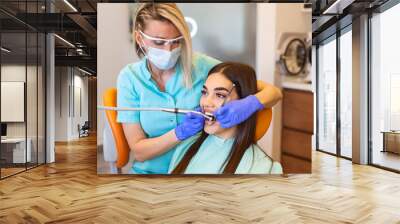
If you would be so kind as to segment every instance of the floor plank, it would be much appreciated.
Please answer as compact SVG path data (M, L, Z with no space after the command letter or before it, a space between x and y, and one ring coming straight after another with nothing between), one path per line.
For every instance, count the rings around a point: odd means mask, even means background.
M36 168L0 181L0 223L211 223L387 223L400 223L400 175L369 166L354 165L349 161L318 152L313 152L313 173L309 175L269 176L211 177L137 177L125 175L115 176L98 176L96 172L96 138L91 137L68 143L58 143L56 147L56 163Z

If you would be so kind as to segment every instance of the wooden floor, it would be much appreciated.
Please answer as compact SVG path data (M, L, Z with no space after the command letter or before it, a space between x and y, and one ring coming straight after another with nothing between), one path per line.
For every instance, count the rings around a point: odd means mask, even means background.
M3 168L5 167L1 168L1 176L2 178L5 177L15 174L19 172L25 171L26 170L25 167L21 168L17 167L19 168Z
M287 177L276 176L252 177L164 177L96 176L96 143L94 138L85 138L80 141L57 145L55 164L39 167L0 181L0 223L149 223L327 223L400 223L400 175L368 166L352 165L350 161L345 160L321 153L313 153L313 175L294 175Z
M19 167L8 167L6 168L2 167L1 170L1 178L3 178L19 173L27 170L28 169L32 169L38 166L37 164L30 164L28 163L26 168L24 164L20 165L17 166Z
M400 154L398 154L390 152L383 152L376 150L378 151L374 151L373 158L373 163L379 165L393 169L398 170L400 170Z

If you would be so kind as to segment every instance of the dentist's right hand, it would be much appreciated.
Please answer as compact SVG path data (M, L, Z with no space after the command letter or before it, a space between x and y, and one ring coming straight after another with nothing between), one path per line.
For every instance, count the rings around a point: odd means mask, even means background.
M178 125L175 129L175 133L177 138L181 141L182 141L196 134L204 128L204 124L205 120L203 116L199 115L198 114L189 112L185 116L183 122L179 124Z

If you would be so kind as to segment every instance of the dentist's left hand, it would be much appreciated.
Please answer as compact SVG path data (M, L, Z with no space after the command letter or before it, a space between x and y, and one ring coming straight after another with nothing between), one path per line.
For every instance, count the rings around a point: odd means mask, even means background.
M229 128L241 123L246 120L257 111L264 109L264 105L258 100L256 96L251 95L239 100L234 100L227 103L223 106L218 109L214 114L217 120L223 128Z
M205 120L204 117L195 113L187 113L184 118L183 122L178 125L175 129L175 133L177 138L181 141L182 141L196 134L204 128L204 124Z

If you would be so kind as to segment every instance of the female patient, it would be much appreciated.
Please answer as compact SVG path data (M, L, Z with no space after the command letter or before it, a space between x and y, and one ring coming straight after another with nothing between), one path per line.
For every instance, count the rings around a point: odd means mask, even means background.
M254 139L256 122L256 114L253 114L249 119L237 125L230 128L222 128L218 121L205 121L204 130L200 133L184 141L178 145L170 163L169 172L173 174L263 174L282 174L282 168L279 162L274 161L264 153L264 151L257 146ZM243 64L231 62L226 62L217 65L210 70L208 77L203 87L200 102L201 109L205 112L213 113L224 104L230 101L244 98L257 92L257 87L255 71L250 66Z

